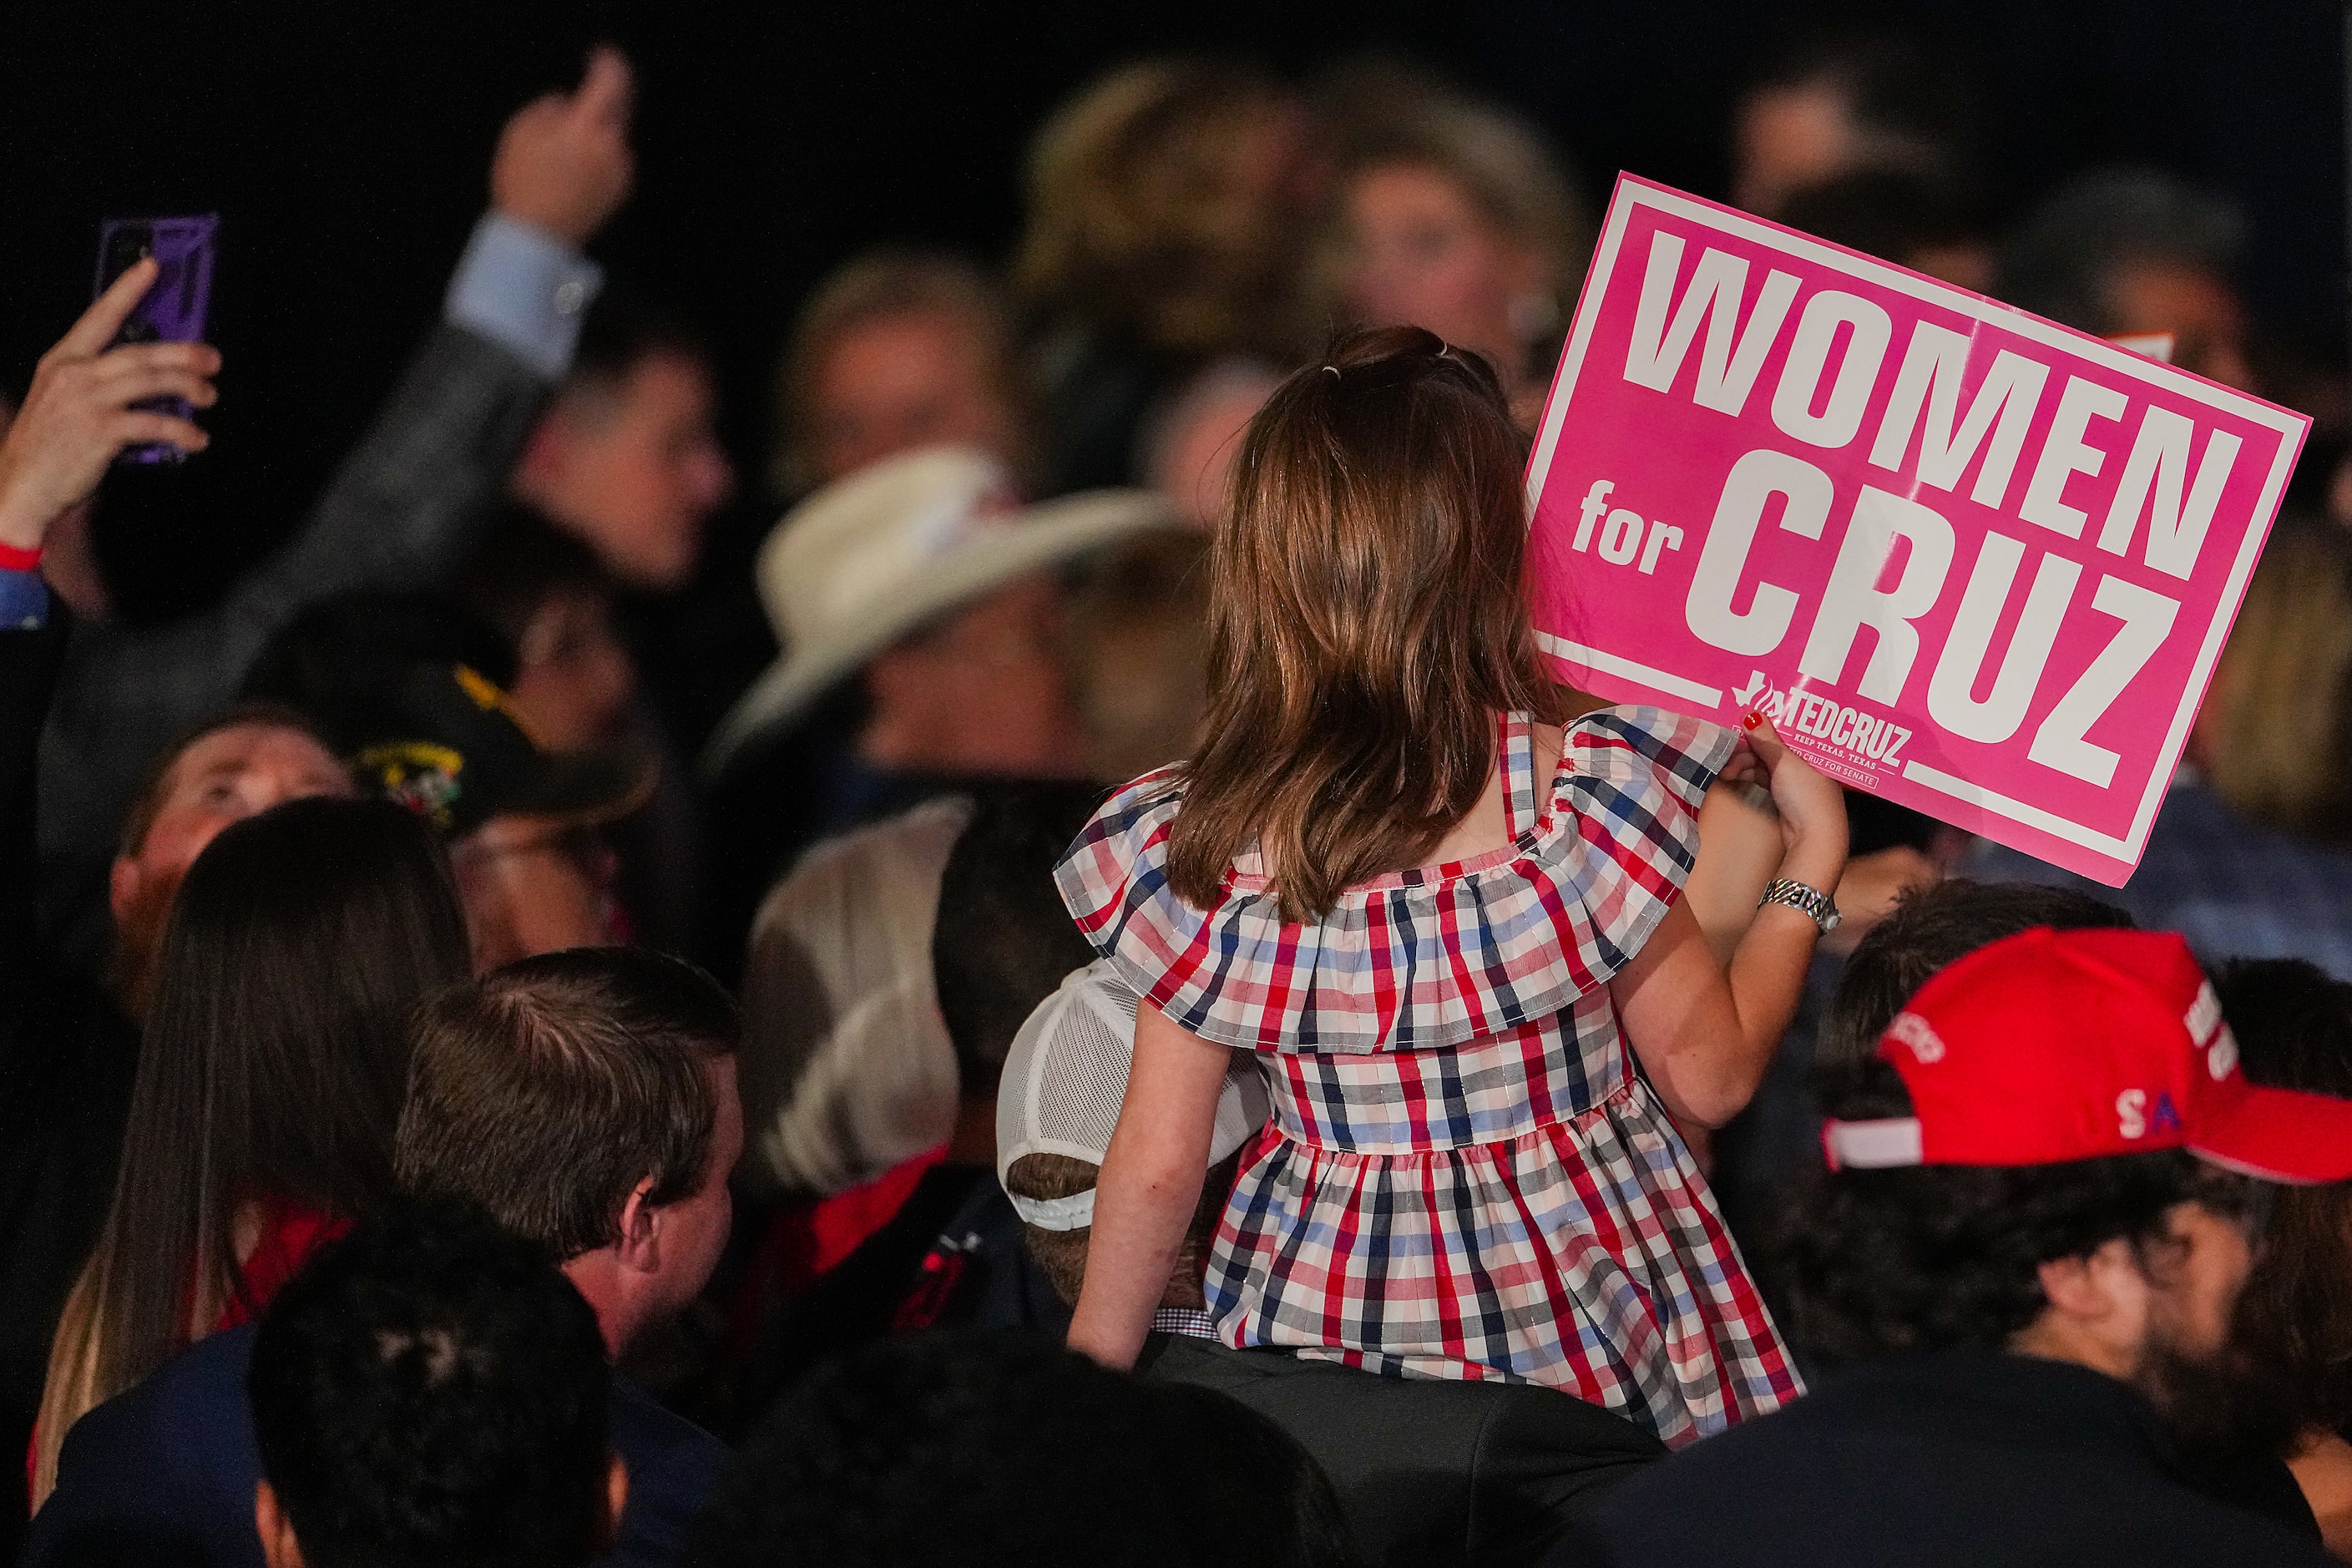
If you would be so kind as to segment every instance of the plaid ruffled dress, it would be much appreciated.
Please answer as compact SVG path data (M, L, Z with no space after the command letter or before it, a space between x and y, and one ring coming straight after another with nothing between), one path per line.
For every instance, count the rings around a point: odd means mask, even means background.
M1074 845L1056 875L1080 929L1140 996L1202 1039L1265 1054L1274 1083L1275 1121L1245 1156L1208 1268L1208 1303L1227 1344L1284 1347L1391 1374L1540 1382L1616 1409L1678 1445L1776 1407L1801 1392L1799 1379L1701 1176L1656 1097L1634 1071L1606 984L1657 927L1693 866L1697 803L1734 744L1728 731L1648 708L1612 708L1575 721L1548 788L1539 789L1528 717L1507 716L1501 743L1512 844L1473 859L1387 875L1348 890L1319 923L1284 924L1254 852L1229 868L1213 907L1192 909L1167 888L1164 854L1183 789L1173 769L1146 775L1110 799Z

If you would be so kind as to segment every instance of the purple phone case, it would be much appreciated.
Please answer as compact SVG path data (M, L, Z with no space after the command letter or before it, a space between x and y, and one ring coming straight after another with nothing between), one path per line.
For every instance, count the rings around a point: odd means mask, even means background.
M218 218L216 213L189 216L141 219L112 218L102 222L94 295L101 292L142 257L152 256L160 266L157 280L133 310L114 342L201 342L206 328ZM116 461L149 464L181 461L185 454L165 442L127 447ZM194 411L184 398L163 396L143 401L136 406L190 419Z

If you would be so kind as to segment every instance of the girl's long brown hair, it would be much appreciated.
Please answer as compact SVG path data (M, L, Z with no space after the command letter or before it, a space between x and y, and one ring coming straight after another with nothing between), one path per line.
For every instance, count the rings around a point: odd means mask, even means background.
M1565 700L1536 653L1525 582L1524 442L1486 363L1418 328L1352 331L1282 385L1249 427L1234 468L1230 506L1213 551L1209 712L1168 850L1170 886L1198 907L1213 902L1230 862L1255 844L1263 853L1286 921L1319 919L1349 885L1420 862L1478 800L1496 759L1496 714L1517 709L1556 719Z

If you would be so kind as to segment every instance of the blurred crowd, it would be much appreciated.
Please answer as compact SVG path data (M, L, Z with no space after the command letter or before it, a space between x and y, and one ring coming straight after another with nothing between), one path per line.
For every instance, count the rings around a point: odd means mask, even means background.
M2318 421L2136 877L2111 890L1860 794L1812 802L1763 736L1688 818L1760 855L1753 887L1689 868L1692 949L1748 1053L1735 1091L1696 1096L1644 1043L1665 1005L1588 977L1549 1011L1583 1019L1524 1055L1633 1050L1654 1119L1528 1159L1580 1183L1557 1253L1451 1242L1348 1160L1428 1164L1427 1142L1282 1164L1312 1106L1346 1129L1423 1110L1442 1064L1381 1080L1292 1024L1197 1079L1163 1252L1112 1255L1143 1278L1133 1346L1104 1354L1109 1266L1088 1267L1096 1203L1143 1204L1135 1105L1181 999L1210 1039L1234 1007L1280 1012L1303 939L1216 924L1199 986L1150 912L1199 882L1177 846L1091 908L1129 781L1189 760L1243 800L1298 716L1238 696L1282 634L1346 640L1233 536L1267 507L1236 458L1304 449L1371 497L1381 447L1307 405L1382 374L1524 457L1598 228L1593 174L1511 110L1396 59L1345 61L1299 81L1225 58L1150 58L1084 85L1030 142L1019 244L1003 263L899 244L847 256L806 296L777 358L765 450L727 452L702 330L589 258L633 184L631 68L614 49L507 121L440 319L286 546L205 611L157 626L116 619L90 522L122 447L163 441L201 464L220 356L204 344L116 342L152 270L134 268L14 382L0 462L0 1434L26 1458L24 1563L1081 1563L2304 1562L2351 1557L2352 1046L2352 491L2342 365L2260 330L2237 288L2246 229L2228 201L2150 167L2090 169L2052 192L1996 195L1979 161L1985 108L1910 44L1839 33L1772 56L1738 103L1730 203L2106 338L2168 338L2173 363ZM1386 866L1303 834L1297 852L1384 874L1452 862L1486 788L1524 846L1508 744ZM780 518L747 562L704 559L711 520L751 493ZM2192 1060L2239 1098L2182 1083L2121 1143L2091 1125ZM1514 744L1573 757L1599 718L1535 706ZM1757 918L1776 874L1843 912L1811 928ZM1347 542L1298 531L1284 567L1333 574ZM1484 1129L1500 1093L1483 1077L1449 1105ZM1534 1204L1531 1174L1446 1201ZM1479 982L1517 1006L1522 943ZM1931 1089L1924 1037L1972 1076ZM1444 1343L1382 1349L1409 1313Z

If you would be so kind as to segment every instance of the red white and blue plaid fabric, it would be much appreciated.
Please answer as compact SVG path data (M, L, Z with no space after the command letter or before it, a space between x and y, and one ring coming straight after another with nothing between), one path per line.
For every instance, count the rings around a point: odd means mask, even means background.
M1108 801L1058 868L1060 889L1080 928L1139 994L1202 1038L1270 1055L1276 1121L1244 1163L1209 1265L1208 1302L1227 1343L1280 1346L1394 1374L1542 1382L1627 1414L1676 1445L1784 1404L1801 1386L1701 1176L1655 1096L1633 1072L1606 984L1662 921L1694 863L1697 803L1734 744L1727 730L1650 709L1619 707L1574 721L1548 790L1539 792L1527 717L1507 717L1501 742L1513 844L1477 858L1381 877L1348 891L1320 923L1284 925L1255 854L1235 862L1211 910L1192 909L1165 886L1165 843L1182 793L1175 769L1146 776Z

